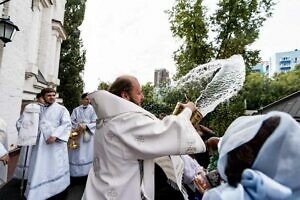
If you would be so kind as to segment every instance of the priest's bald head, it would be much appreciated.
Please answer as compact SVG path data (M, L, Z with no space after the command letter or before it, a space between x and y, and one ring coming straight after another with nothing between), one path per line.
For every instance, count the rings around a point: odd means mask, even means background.
M109 92L134 103L140 106L144 98L141 87L138 81L134 76L126 75L121 75L123 76L119 76L111 85L109 89Z

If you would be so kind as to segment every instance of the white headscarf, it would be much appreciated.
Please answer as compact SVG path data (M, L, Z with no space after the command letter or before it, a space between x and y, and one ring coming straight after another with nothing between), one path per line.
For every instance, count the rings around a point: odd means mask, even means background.
M251 168L243 171L241 183L236 189L227 184L207 192L204 199L225 199L224 197L229 194L238 197L244 196L244 199L300 199L300 145L300 125L288 114L280 112L271 112L265 115L239 117L230 125L222 138L219 151L218 170L222 178L227 181L225 170L227 163L227 154L234 149L248 142L255 137L263 122L268 118L277 116L280 118L280 122L278 126L265 142L261 148Z

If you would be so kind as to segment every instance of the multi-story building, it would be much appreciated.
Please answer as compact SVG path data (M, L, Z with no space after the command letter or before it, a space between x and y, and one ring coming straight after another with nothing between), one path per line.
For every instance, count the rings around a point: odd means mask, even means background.
M163 83L168 83L170 80L169 76L169 72L164 68L160 68L162 69L156 69L154 73L154 86L158 86Z
M19 117L22 106L33 101L36 95L42 88L49 87L56 88L59 84L58 74L61 43L67 37L63 27L63 20L66 0L11 0L0 5L0 13L3 16L10 16L10 20L21 29L15 35L12 42L6 44L0 43L0 117L4 119L8 125L7 129L9 150L16 148L17 135L17 131L15 127L16 122Z
M288 72L294 70L295 66L300 63L300 51L296 49L297 50L292 51L275 53L270 59L269 61L264 61L252 67L252 71L255 72L259 72L260 74L264 74L268 77L273 77L275 74Z
M270 72L269 76L271 77L275 75L277 73L281 73L288 72L294 70L295 66L298 64L300 64L300 51L296 49L297 50L292 51L275 53L276 54L272 56L270 60Z
M267 61L263 61L261 62L256 65L252 67L252 72L255 72L266 75L267 77L269 74L269 62Z

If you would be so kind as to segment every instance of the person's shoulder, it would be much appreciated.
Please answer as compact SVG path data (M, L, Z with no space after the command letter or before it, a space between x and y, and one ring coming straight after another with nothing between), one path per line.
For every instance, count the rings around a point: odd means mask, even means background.
M88 109L93 110L94 110L94 108L90 103L88 106Z
M67 110L67 108L65 106L55 102L54 105L54 106L63 110Z
M82 106L80 105L76 107L72 110L74 111L78 111Z

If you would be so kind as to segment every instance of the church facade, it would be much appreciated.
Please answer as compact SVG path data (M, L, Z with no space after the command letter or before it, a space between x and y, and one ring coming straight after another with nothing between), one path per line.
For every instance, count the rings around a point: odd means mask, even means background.
M9 150L13 150L16 148L17 132L15 124L20 115L22 108L27 104L33 101L36 95L44 88L49 87L56 88L60 83L58 76L61 42L66 39L66 34L63 25L64 13L66 0L10 0L0 6L0 14L5 18L10 17L10 19L20 30L15 35L11 42L5 45L0 41L0 117L4 119L7 124L8 142Z

